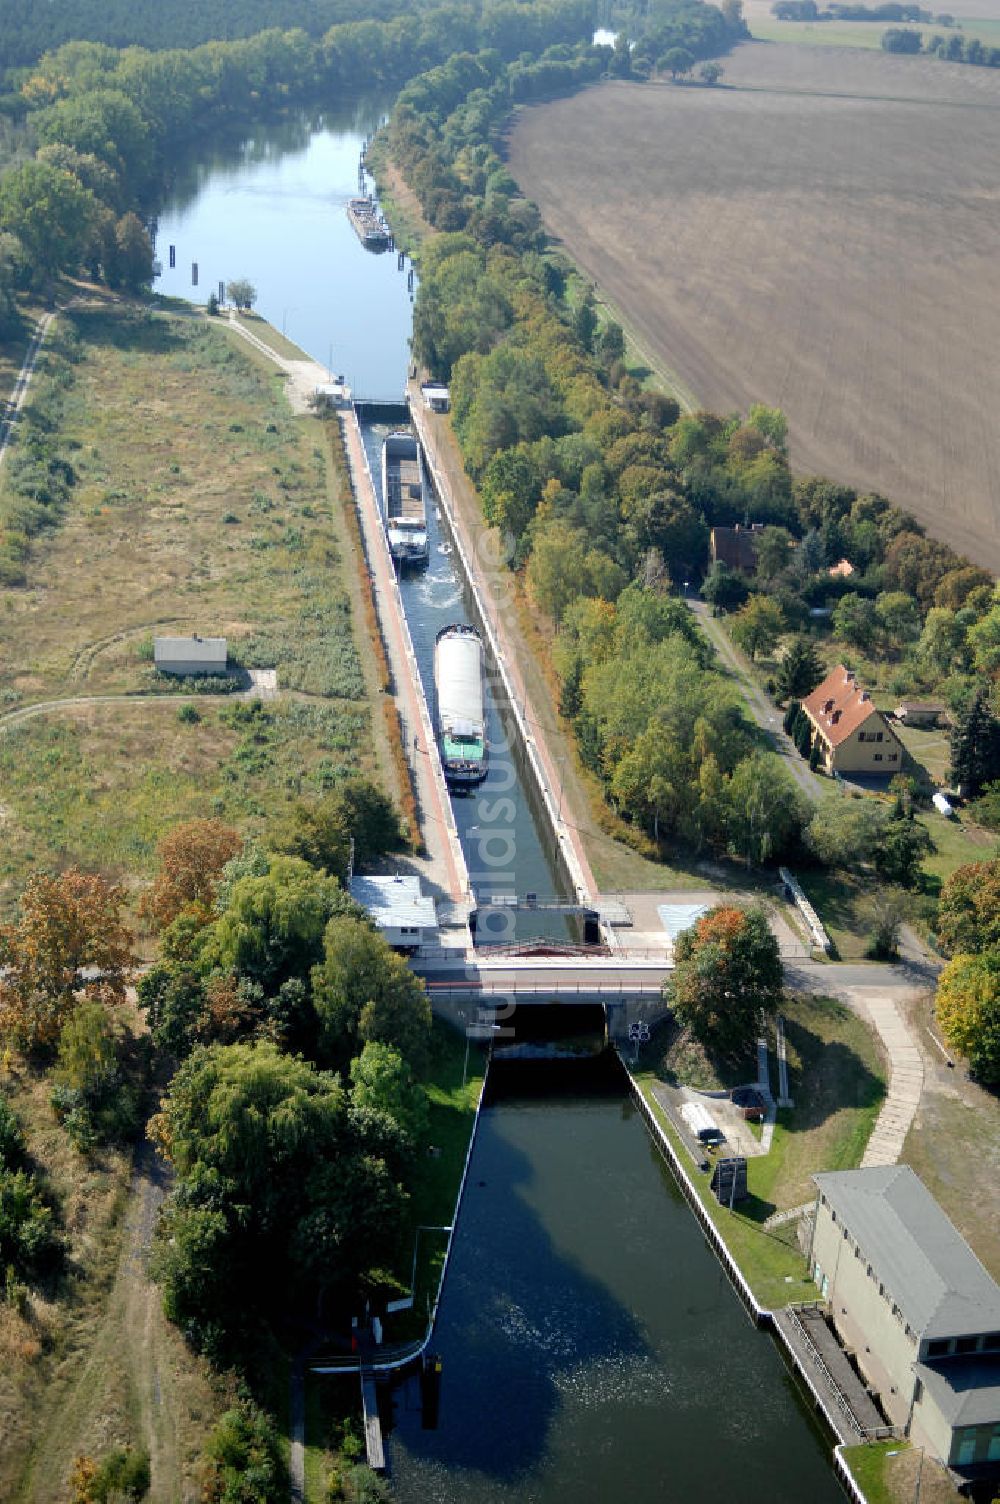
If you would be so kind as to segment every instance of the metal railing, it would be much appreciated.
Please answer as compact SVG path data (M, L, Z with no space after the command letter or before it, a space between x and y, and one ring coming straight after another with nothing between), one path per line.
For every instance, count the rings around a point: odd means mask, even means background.
M864 1441L871 1441L895 1437L899 1429L890 1425L866 1426L856 1416L849 1400L834 1378L798 1314L799 1310L823 1310L822 1302L814 1301L787 1307L789 1322L794 1326L812 1362L818 1367L831 1391L836 1404L852 1427Z

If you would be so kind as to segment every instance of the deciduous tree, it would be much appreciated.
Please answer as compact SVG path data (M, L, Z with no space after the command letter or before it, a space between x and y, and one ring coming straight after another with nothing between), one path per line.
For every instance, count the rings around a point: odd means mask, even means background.
M1000 857L989 861L967 864L956 869L943 885L938 906L937 929L938 944L948 954L977 954L986 950L1000 949Z
M394 1047L418 1071L423 1068L429 1037L431 1012L423 984L367 920L344 915L331 918L323 939L324 958L312 973L313 1001L319 1023L321 1057L333 1065L344 1065L364 1041L374 1040Z
M733 1058L749 1052L761 1026L762 1016L774 1015L782 997L783 971L778 943L770 929L765 912L759 906L745 910L719 905L678 936L675 953L677 963L671 980L664 984L666 995L678 1020L708 1047Z
M358 1106L387 1114L405 1134L413 1147L418 1147L425 1138L428 1125L427 1095L416 1081L410 1066L393 1046L369 1039L360 1054L351 1063L352 1100Z
M37 281L60 272L75 270L83 258L96 215L96 204L93 196L74 175L42 162L30 161L7 171L0 183L0 229L14 233L24 250L26 261Z
M754 595L734 617L731 626L732 636L739 646L754 659L761 653L769 654L775 648L785 625L783 612L777 603L763 595Z
M993 948L978 955L959 954L952 959L940 975L935 1002L937 1018L947 1042L968 1060L973 1075L990 1084L1000 1081L1000 952Z
M730 851L749 865L773 860L785 852L800 830L805 818L803 800L790 777L772 756L756 751L736 765L724 788L724 824Z
M250 311L257 299L257 290L253 283L244 278L237 278L227 283L226 289L228 298L240 312Z
M79 999L85 995L109 1004L121 1004L133 962L131 934L121 915L125 900L124 890L74 868L54 877L41 873L30 879L23 894L17 924L0 929L0 1027L26 1049L54 1044Z
M293 856L273 856L266 875L243 877L233 884L226 909L214 924L203 958L206 969L214 966L261 984L267 992L275 992L289 977L305 977L322 955L324 930L332 914L360 914L360 909L334 878Z
M141 902L140 911L161 930L173 922L184 909L193 909L204 923L211 917L215 899L215 887L224 867L243 848L242 838L234 828L217 819L197 819L175 826L157 844L158 870L152 886Z
M173 1165L179 1187L167 1208L158 1260L169 1316L185 1326L200 1343L223 1348L261 1312L286 1311L290 1302L335 1283L350 1287L361 1272L393 1255L406 1199L384 1154L394 1129L378 1113L353 1114L338 1078L278 1050L271 1042L197 1048L180 1068L149 1131Z
M658 59L660 66L668 70L675 81L680 77L690 73L694 65L694 57L687 49L680 47L671 47Z
M832 624L835 635L851 646L866 652L874 642L878 625L873 603L868 599L853 592L844 595L833 612Z

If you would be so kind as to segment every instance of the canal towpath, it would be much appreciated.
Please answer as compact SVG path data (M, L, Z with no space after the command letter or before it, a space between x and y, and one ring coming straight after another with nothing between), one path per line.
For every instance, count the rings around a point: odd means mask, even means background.
M295 358L282 354L253 331L244 321L235 309L229 309L227 327L234 333L273 363L287 378L286 395L293 411L299 415L312 411L312 403L318 388L328 386L331 380L330 374L325 367L309 357ZM262 327L270 327L262 322Z

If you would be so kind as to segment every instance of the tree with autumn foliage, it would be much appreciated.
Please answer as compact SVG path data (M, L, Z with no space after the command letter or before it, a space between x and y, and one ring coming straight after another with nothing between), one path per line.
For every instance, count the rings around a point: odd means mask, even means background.
M778 943L770 928L765 911L759 905L746 910L720 904L678 936L675 949L675 969L671 979L664 983L665 995L678 1021L706 1046L727 1057L746 1055L760 1031L762 1017L776 1013L782 996L783 970Z
M212 913L216 883L227 863L241 851L244 842L236 830L217 819L195 819L178 825L161 838L157 846L159 865L153 885L143 897L140 912L153 922L158 930L163 930L185 910L192 909L207 922Z
M1000 948L1000 857L988 861L966 864L956 869L943 885L938 906L937 930L939 947L948 955L980 953L991 948Z
M121 1004L133 963L132 935L122 917L125 895L123 888L73 868L55 876L37 874L26 884L16 924L0 927L0 1033L24 1049L53 1045L82 996L110 1005Z
M935 999L935 1011L940 1028L949 1045L966 1058L972 1075L986 1084L1000 1083L1000 950L995 948L978 954L960 954L955 956L941 973Z

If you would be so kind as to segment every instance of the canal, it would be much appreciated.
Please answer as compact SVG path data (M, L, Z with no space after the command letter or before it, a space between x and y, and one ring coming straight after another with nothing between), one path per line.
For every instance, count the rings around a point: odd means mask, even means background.
M607 1060L493 1067L435 1340L445 1362L437 1429L423 1429L416 1389L406 1384L394 1396L390 1456L396 1494L406 1504L518 1501L557 1504L739 1499L740 1504L824 1504L840 1497L824 1443L769 1338L753 1329L632 1107L614 1063ZM219 281L245 276L258 287L258 308L274 325L370 399L401 395L408 362L411 302L395 256L365 253L347 223L343 205L356 189L360 144L385 111L378 100L338 116L261 127L250 140L226 143L178 170L173 190L160 209L157 250L164 267L158 291L203 302ZM489 724L494 766L480 796L457 802L456 819L478 891L556 893L564 888L532 804L490 675ZM434 631L471 611L444 529L431 514L431 566L403 581L404 601L422 673L429 688ZM372 422L365 439L376 460L380 429ZM198 287L191 286L191 262L199 263ZM508 838L484 842L500 826Z
M422 1430L417 1381L397 1391L391 1449L395 1493L404 1504L529 1504L601 1504L740 1500L740 1504L823 1504L841 1497L826 1450L773 1343L751 1326L638 1116L611 1061L602 1064L494 1066L489 1104L482 1116L435 1341L443 1366L438 1428Z

